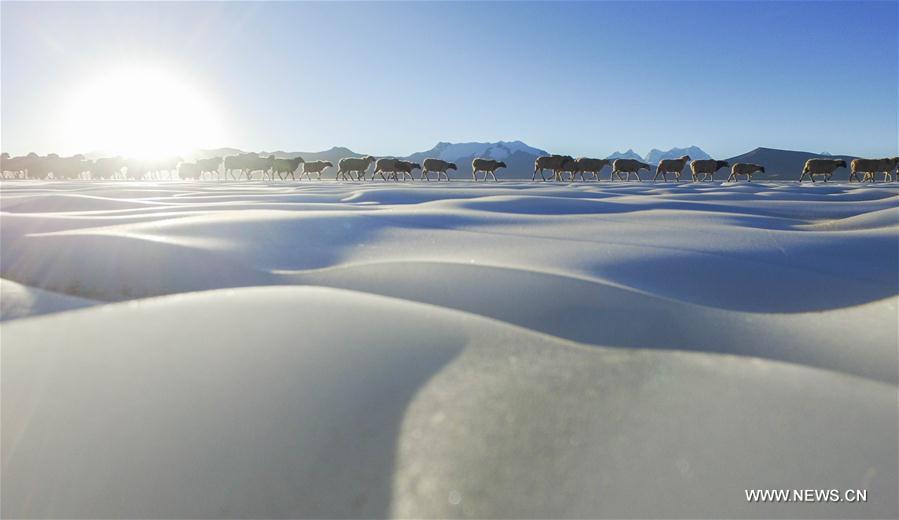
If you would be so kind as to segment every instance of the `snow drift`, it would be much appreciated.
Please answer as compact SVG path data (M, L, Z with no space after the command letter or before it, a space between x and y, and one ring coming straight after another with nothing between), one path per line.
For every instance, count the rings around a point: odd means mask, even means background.
M895 517L897 513L897 329L899 188L886 186L521 184L477 185L130 183L4 183L0 243L2 334L2 513L10 517L655 517ZM745 488L867 488L867 504L748 504Z

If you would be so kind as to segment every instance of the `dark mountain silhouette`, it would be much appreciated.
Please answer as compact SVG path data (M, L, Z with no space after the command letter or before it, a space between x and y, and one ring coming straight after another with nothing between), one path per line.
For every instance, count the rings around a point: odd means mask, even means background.
M726 160L732 165L737 162L760 164L766 168L766 173L752 176L763 180L798 180L805 162L812 158L845 159L848 165L855 156L841 155L824 155L817 153L759 147L746 153L730 158ZM833 180L847 180L849 173L848 168L836 170Z

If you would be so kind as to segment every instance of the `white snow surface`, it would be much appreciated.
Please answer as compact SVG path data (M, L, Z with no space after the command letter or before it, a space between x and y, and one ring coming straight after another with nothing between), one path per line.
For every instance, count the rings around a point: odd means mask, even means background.
M467 183L79 183L15 181L0 185L1 420L3 517L258 517L477 517L709 517L897 517L897 346L899 282L899 186L753 184ZM744 489L868 489L867 503L748 503Z

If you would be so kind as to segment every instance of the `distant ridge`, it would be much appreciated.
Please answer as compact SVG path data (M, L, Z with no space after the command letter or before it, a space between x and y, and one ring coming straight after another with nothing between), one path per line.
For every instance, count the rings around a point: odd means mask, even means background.
M606 157L608 159L616 159L620 158L625 159L633 159L641 161L644 161L643 157L635 152L633 149L629 149L625 152L621 152L617 151L611 154Z
M427 157L437 157L457 164L460 168L454 178L466 178L470 173L470 161L476 157L489 157L506 162L509 167L499 172L500 178L530 178L533 172L534 162L538 156L551 153L531 146L519 140L511 141L454 143L448 142L438 142L432 149L397 157L421 163ZM753 177L766 180L794 180L798 179L805 161L811 158L843 159L850 163L854 156L759 147L745 153L726 159L731 164L738 162L756 163L766 166L766 172ZM693 159L712 158L698 146L683 147L666 150L651 149L644 158L632 149L610 154L607 158L631 158L646 162L654 166L662 159L688 155ZM359 157L366 155L344 147L335 146L327 150L314 152L290 151L279 150L258 152L264 155L271 154L281 158L302 157L306 160L325 160L336 164L342 157ZM198 150L194 156L184 158L189 160L208 157L233 155L245 152L236 148L222 148ZM848 169L839 169L835 175L835 181L848 179ZM325 178L334 178L334 168L326 172ZM726 176L723 169L717 177ZM684 175L689 175L689 168L685 168Z
M645 159L647 163L653 164L657 164L664 159L674 159L679 158L685 155L689 156L692 160L703 159L712 159L707 153L697 146L690 146L685 148L672 148L666 151L662 151L654 148L646 155Z

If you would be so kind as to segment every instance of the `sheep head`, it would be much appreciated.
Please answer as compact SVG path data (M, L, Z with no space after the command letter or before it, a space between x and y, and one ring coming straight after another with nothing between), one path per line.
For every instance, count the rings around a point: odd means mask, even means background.
M837 167L841 167L845 168L847 167L847 163L845 160L839 159L841 160L837 160L836 163Z
M454 163L448 163L447 168L447 169L458 170L457 165ZM899 159L898 157L897 159Z
M500 160L497 164L497 167L506 168L507 168L507 164L505 162L501 161Z
M731 165L727 162L729 161L716 161L716 170L721 168L728 167Z

